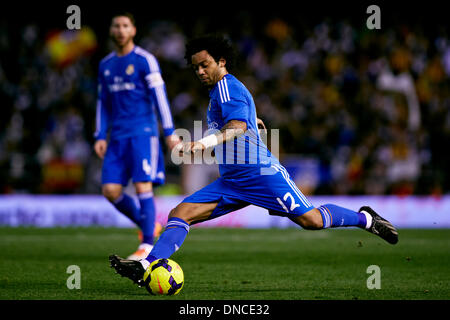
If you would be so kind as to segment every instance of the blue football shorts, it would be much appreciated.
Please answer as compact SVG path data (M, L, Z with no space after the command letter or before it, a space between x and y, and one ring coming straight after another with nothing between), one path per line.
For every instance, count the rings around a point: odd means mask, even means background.
M126 186L131 178L133 183L138 182L151 182L155 185L163 184L165 180L164 155L160 145L158 136L148 136L142 135L138 136L116 139L109 141L102 168L102 184L111 183L116 183Z
M269 211L269 214L292 218L300 216L314 208L314 207L298 188L292 180L284 167L278 164L270 166L273 174L267 174L263 175L259 174L259 169L256 169L254 175L233 179L221 177L193 194L185 198L182 202L187 203L211 203L218 202L217 206L213 211L208 220L213 219L231 212L245 207L249 205L253 205L265 208Z

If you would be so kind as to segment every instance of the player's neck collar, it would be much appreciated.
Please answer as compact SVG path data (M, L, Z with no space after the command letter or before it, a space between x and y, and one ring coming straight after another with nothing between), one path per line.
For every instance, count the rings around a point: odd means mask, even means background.
M224 79L228 76L232 76L231 74L227 72L222 78L213 85L212 86L208 88L209 95L211 96L215 90L218 86L219 82L223 80Z
M213 88L217 86L219 82L226 78L229 74L230 75L227 71L213 86Z
M115 50L115 54L118 58L122 58L127 56L134 52L136 48L136 45L133 43L132 49L128 52L124 54L120 55L119 54L117 50Z

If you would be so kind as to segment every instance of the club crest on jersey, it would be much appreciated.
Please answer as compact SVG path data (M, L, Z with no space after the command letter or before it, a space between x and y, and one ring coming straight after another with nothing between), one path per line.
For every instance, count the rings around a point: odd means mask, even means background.
M130 75L134 73L134 66L135 65L131 64L127 66L126 71L125 71L127 75Z

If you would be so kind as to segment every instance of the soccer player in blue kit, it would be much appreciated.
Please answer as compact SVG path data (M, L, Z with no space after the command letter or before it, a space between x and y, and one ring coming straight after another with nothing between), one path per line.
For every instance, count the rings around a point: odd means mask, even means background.
M361 207L358 212L331 204L325 204L315 208L296 186L286 170L264 145L258 132L256 110L252 96L243 84L228 71L232 65L232 48L228 41L219 36L206 36L191 40L186 46L186 58L202 84L208 87L210 99L207 112L208 127L221 129L195 142L184 142L175 147L185 153L195 154L213 147L219 164L220 178L186 198L170 212L165 230L146 259L135 261L123 259L114 254L109 257L111 266L121 275L129 278L139 285L144 286L142 276L153 260L167 258L180 248L189 231L191 225L215 218L252 204L267 209L269 214L287 217L304 229L315 230L330 228L357 226L379 236L391 244L398 243L398 233L391 223L379 216L374 210L367 206Z
M159 141L159 128L156 114L159 113L167 145L170 150L180 141L174 133L174 128L164 83L157 60L152 54L134 44L133 40L136 33L135 21L131 13L121 13L113 16L110 28L110 35L115 45L115 50L104 58L100 63L98 77L98 95L97 104L95 141L94 150L103 161L102 172L102 193L118 210L132 220L142 231L141 243L136 252L127 258L137 260L145 258L153 247L155 223L155 208L153 196L153 186L163 184L165 179L164 164L164 157ZM123 192L123 187L127 185L131 177L139 200L139 207L131 196ZM110 135L107 143L108 130Z

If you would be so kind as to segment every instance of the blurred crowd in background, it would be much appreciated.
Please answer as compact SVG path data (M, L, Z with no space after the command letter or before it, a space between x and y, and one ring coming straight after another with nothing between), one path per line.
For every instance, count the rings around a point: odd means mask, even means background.
M166 19L146 21L137 17L138 31L137 44L153 53L159 61L166 86L176 127L192 129L194 120L205 120L208 96L184 61L184 43L193 35L217 31L224 32L236 46L239 60L233 74L244 83L253 95L259 116L269 129L280 129L280 158L304 193L310 194L441 195L450 191L450 43L448 28L423 30L419 24L383 26L381 30L368 30L363 22L357 23L344 19L326 19L310 24L281 15L256 18L248 12L240 12L224 27L214 29L214 16L193 22ZM25 24L13 30L5 22L0 24L0 193L100 193L101 161L93 153L98 62L114 48L108 37L108 26L83 26L81 31L49 30L37 24ZM183 168L173 165L167 155L167 188L176 193L185 193L188 175L182 173Z

